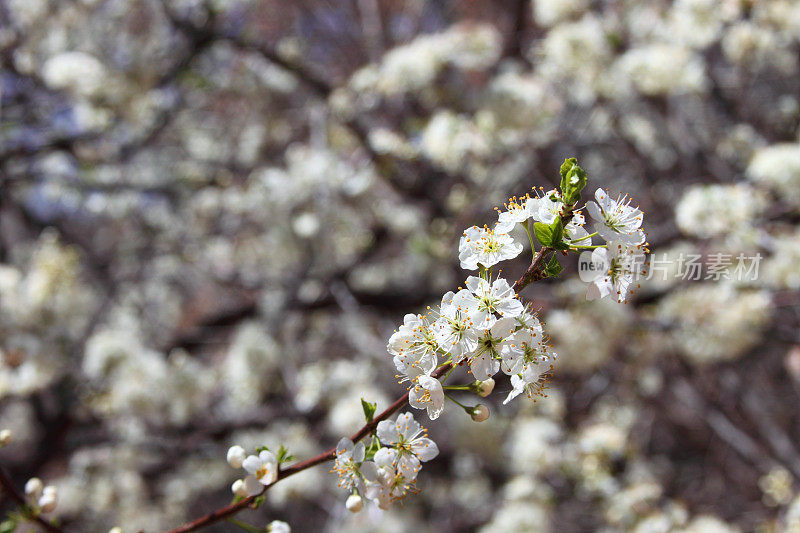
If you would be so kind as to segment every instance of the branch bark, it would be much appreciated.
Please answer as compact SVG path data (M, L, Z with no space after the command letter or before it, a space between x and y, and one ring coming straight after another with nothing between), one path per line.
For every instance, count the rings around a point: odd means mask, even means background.
M335 459L335 447L316 456L279 471L278 478L275 482L264 488L260 494L246 498L217 510L193 521L168 531L167 533L184 533L194 531L225 519L252 505L256 498L262 495L277 482L314 466ZM372 433L380 422L386 419L404 407L408 402L408 393L405 393L371 421L365 425L349 438L354 442L358 442ZM452 364L448 363L439 367L431 376L438 379L452 368Z

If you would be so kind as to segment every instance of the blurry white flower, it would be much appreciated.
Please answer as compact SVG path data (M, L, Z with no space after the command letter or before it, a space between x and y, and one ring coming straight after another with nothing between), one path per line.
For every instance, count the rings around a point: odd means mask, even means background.
M33 500L38 500L42 495L43 490L44 486L42 482L39 478L34 477L28 480L25 485L24 490L26 496Z
M60 53L48 59L44 64L42 71L42 76L46 84L53 89L67 89L78 95L87 97L96 95L106 86L107 78L106 69L98 59L86 53L74 51Z
M37 503L38 507L41 512L46 513L53 511L56 507L58 502L58 497L57 488L54 486L48 486L43 489L42 494Z
M746 171L747 176L755 182L768 184L776 190L782 197L796 205L800 205L800 143L780 143L757 150L749 164Z
M705 72L705 65L701 57L694 53L688 48L677 45L659 43L633 48L626 52L618 61L618 67L631 81L637 90L645 95L679 94L705 91L707 82Z
M278 472L278 466L277 459L273 453L267 450L262 450L258 456L252 455L244 459L242 466L247 472L254 476L257 481L263 485L269 485L277 480Z
M428 461L436 457L439 453L438 448L432 440L426 437L426 430L416 421L411 413L399 414L396 420L392 421L385 420L378 423L377 428L377 435L381 443L390 447L382 448L375 453L374 460L378 467L389 467L398 471L407 481L413 481L421 467L420 463Z
M597 188L595 195L596 203L591 201L586 203L586 207L592 218L596 221L594 227L601 237L607 241L620 241L627 244L639 245L645 241L645 235L641 229L643 218L641 210L630 205L632 200L625 195L621 195L617 199L613 199L604 189Z
M409 390L409 405L414 408L421 409L427 409L427 413L431 420L437 419L443 410L445 396L442 386L439 380L432 377L423 375L419 377Z
M539 24L546 27L552 26L571 16L579 13L585 10L588 4L587 0L534 0L532 4L534 17Z
M4 446L10 442L12 436L12 432L8 429L4 429L0 430L0 446Z
M756 216L767 207L766 197L747 184L735 184L733 185L716 185L694 186L687 189L675 208L676 223L685 234L703 237L709 237L729 233L741 234L749 229Z
M523 250L522 244L515 242L510 235L494 230L472 226L463 233L459 243L459 258L462 269L473 270L478 269L479 265L489 268L502 261L512 259L518 256Z

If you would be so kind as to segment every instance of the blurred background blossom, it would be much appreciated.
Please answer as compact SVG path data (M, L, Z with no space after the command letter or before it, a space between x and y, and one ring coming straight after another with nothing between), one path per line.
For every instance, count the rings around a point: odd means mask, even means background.
M58 517L68 531L155 531L226 504L235 472L223 462L227 446L285 445L300 459L327 449L362 424L360 397L385 406L402 392L384 344L404 313L423 309L463 282L455 248L464 227L489 222L507 197L557 185L559 162L576 155L595 185L631 193L645 212L653 257L673 258L667 274L650 280L628 305L586 301L573 265L560 278L526 288L551 333L560 357L547 397L532 404L492 405L492 418L479 426L455 410L428 425L442 452L421 482L422 494L389 511L345 512L335 478L319 467L277 484L263 507L241 517L260 525L283 519L299 531L623 531L656 532L800 531L800 53L800 3L796 0L558 0L451 1L321 0L0 0L0 425L14 435L0 457L19 486L35 475L59 487ZM679 255L696 254L705 266L718 253L762 257L755 279L683 279L675 266ZM516 278L527 265L510 263L508 278Z

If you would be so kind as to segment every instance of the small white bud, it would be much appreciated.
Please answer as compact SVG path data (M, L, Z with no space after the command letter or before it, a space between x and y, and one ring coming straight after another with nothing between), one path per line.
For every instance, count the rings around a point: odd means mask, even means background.
M355 513L360 512L363 508L363 502L361 497L357 494L351 494L346 501L346 507L350 512Z
M488 419L490 415L490 411L486 406L482 404L477 404L472 410L471 417L474 421L478 422L482 422Z
M493 390L495 386L495 382L492 377L488 379L480 382L478 389L478 395L481 397L485 397L489 395Z
M266 529L268 533L291 533L291 529L289 525L285 522L279 520L275 520L270 522Z
M244 460L246 456L246 453L243 447L237 445L230 447L227 453L227 462L234 468L241 468Z
M232 493L240 497L244 498L248 496L248 494L245 488L245 483L243 479L238 479L232 484L231 489Z
M25 485L24 490L26 495L30 498L35 500L39 499L42 495L43 489L43 485L42 481L38 478L35 477L28 480Z
M58 500L56 487L52 486L48 486L44 488L43 493L41 497L38 501L38 506L41 512L46 513L53 511L56 508Z
M4 430L0 430L0 446L4 446L10 442L12 436L11 431L7 429L2 429Z
M122 527L116 526L112 528L111 528L108 533L123 533Z

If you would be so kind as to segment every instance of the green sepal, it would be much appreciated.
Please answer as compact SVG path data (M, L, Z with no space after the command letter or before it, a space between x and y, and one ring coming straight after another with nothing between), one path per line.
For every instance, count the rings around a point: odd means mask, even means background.
M565 160L560 169L561 179L560 189L564 203L571 206L580 201L581 196L581 192L586 185L588 180L588 176L584 169L577 165L577 159L573 157Z
M365 449L365 460L372 460L377 451L381 448L380 442L377 436L373 435L369 445Z
M361 401L362 407L365 417L367 423L371 423L374 417L376 410L377 404L368 402L362 398Z
M557 256L553 255L551 259L548 263L545 268L545 272L548 277L558 277L563 270L563 268L558 260Z

